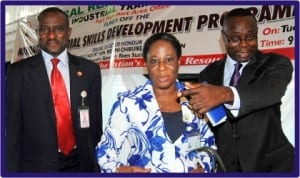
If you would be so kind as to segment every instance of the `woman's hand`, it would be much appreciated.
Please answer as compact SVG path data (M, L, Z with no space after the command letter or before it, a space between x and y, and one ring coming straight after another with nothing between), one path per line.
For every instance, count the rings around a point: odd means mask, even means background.
M198 167L190 171L190 173L204 173L205 171L199 163L198 162L197 166Z
M116 173L149 173L151 172L151 168L146 168L146 169L141 167L135 166L121 166L116 169Z

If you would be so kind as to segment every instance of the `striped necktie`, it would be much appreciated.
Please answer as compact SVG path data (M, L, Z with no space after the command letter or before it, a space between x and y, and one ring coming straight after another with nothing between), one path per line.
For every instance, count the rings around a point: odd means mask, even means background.
M241 76L239 71L242 66L242 64L238 62L238 63L235 64L235 66L233 74L230 81L230 86L234 86L235 88L238 84L238 82Z

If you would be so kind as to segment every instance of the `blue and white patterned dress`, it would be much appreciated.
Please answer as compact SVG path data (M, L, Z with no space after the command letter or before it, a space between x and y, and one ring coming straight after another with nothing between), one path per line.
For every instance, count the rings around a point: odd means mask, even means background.
M167 133L161 113L154 94L151 81L149 79L144 85L138 87L133 91L129 91L119 94L118 100L114 104L111 111L109 120L106 126L100 142L98 144L96 150L97 160L102 172L106 173L115 172L117 167L127 165L144 167L145 168L151 168L151 172L163 173L172 172L188 172L197 167L197 163L201 165L205 170L205 172L210 172L214 164L214 160L210 158L207 154L189 150L188 141L191 133L200 133L199 141L201 146L208 146L216 149L215 140L214 136L207 124L203 119L198 119L196 115L189 109L188 100L181 101L181 105L183 116L183 120L187 125L186 129L180 137L173 143ZM183 89L183 84L176 82L177 90Z

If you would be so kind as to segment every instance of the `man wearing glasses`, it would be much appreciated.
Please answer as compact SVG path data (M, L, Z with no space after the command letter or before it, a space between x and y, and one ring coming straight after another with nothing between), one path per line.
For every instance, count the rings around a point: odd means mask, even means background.
M191 84L187 84L190 89L179 93L179 96L184 95L191 95L190 103L194 110L201 114L205 113L216 106L222 104L226 110L227 116L226 121L212 128L215 135L219 153L223 160L227 171L232 172L290 172L294 170L294 148L289 142L283 132L281 124L281 115L280 111L281 99L284 96L287 86L291 80L293 67L290 61L287 57L273 53L263 54L258 49L258 44L257 35L258 29L256 19L248 9L237 8L227 13L225 17L222 32L222 36L225 46L227 52L225 60L218 61L206 67L199 75L199 81L206 83Z

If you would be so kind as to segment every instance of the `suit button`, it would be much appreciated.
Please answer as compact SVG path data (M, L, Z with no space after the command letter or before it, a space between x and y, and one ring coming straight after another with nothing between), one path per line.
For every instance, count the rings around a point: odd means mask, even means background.
M237 134L233 134L232 137L235 139L239 139L240 137L241 136Z
M58 159L53 159L53 162L58 162Z

